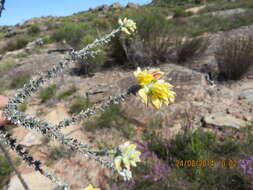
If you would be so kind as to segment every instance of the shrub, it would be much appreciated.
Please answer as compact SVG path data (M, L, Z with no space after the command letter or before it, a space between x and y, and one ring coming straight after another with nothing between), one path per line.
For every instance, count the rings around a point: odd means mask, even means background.
M237 80L242 78L253 64L253 36L248 34L246 36L246 34L243 36L223 39L215 53L215 56L218 64L219 74L219 79L222 80Z
M131 39L122 37L115 38L112 42L111 48L112 50L109 56L111 60L107 63L110 67L112 61L115 63L120 63L127 67L131 68L135 68L139 66L147 66L158 65L158 64L166 61L170 52L170 48L171 44L170 40L168 36L168 22L165 17L158 9L154 8L143 8L141 12L137 10L133 10L125 16L127 17L133 18L136 22L138 26L137 37Z
M174 18L181 17L185 17L190 16L193 14L190 12L185 12L185 10L179 7L178 7L174 9Z
M78 89L74 86L73 85L70 89L66 90L59 94L58 98L60 99L64 99L70 96L76 92L77 90Z
M93 51L98 51L98 53L97 54L93 56L89 55L85 60L81 59L77 60L76 65L77 63L77 73L80 75L89 75L93 72L100 68L104 64L106 56L105 49L101 47L100 47L93 48ZM83 39L81 43L81 47L84 47L95 40L95 37L91 35L86 35Z
M57 86L54 84L50 86L44 89L43 89L39 92L39 96L42 102L43 103L47 101L53 97L54 97L54 94L55 96L57 90Z
M2 59L0 66L0 73L3 74L8 70L14 67L17 62L13 59L11 58L3 60Z
M112 127L116 128L123 133L123 135L129 138L130 137L135 134L135 130L133 126L133 125L130 124L130 120L127 119L124 114L117 105L113 105L108 108L98 117L92 120L84 122L83 125L83 129L90 131L94 131L98 129L108 128L112 128Z
M75 155L74 151L71 150L62 145L61 146L52 148L49 154L47 162L47 165L51 165L52 164L56 161L62 158L68 159L69 158L70 158Z
M71 106L70 107L69 112L72 114L76 114L80 112L81 110L85 110L86 109L92 105L90 102L88 97L85 97L77 96L74 100Z
M24 85L26 83L30 80L31 76L31 74L29 73L22 73L22 74L13 79L10 84L9 87L12 89L22 88Z
M31 25L33 26L30 26L27 32L28 34L33 36L34 35L38 34L40 31L40 30L39 26L35 25Z
M24 35L25 36L20 36L15 38L7 43L7 45L0 51L5 52L12 51L21 49L23 48L28 44L29 40L28 36Z
M172 7L181 5L194 4L199 4L205 1L201 0L179 0L181 1L175 0L153 0L152 3L156 6L163 6Z
M9 177L12 171L12 169L9 164L4 155L0 154L0 189L2 189L8 180Z
M200 55L205 51L208 46L208 40L203 38L196 38L188 39L182 38L176 41L176 52L177 62L180 63L184 62L194 57L196 57Z
M43 37L42 41L43 39L43 44L47 44L51 43L51 39L50 36L47 36Z
M186 132L178 134L174 139L170 141L163 139L159 133L154 133L154 131L147 130L145 134L145 139L147 140L149 149L151 152L155 152L157 156L168 164L172 169L170 174L167 179L169 184L172 186L179 187L179 184L174 181L174 186L172 181L182 179L182 183L186 184L189 189L221 189L219 188L228 189L246 189L250 187L250 179L252 176L244 173L238 166L237 160L242 159L247 159L247 155L252 155L252 148L253 135L249 132L251 127L247 127L240 130L240 135L246 135L244 138L239 140L234 138L232 134L222 138L211 132L206 132L201 129L200 128L193 132L186 130ZM181 160L185 161L188 160L212 160L217 161L214 166L190 167L178 165L176 161L180 161ZM218 160L222 160L226 161L226 166L222 166ZM228 165L228 160L234 160L234 166Z
M85 30L87 26L86 24L74 23L66 22L64 25L57 29L52 33L51 38L52 40L57 42L61 42L65 41L75 49L78 49L80 46L81 39L83 38L85 34Z

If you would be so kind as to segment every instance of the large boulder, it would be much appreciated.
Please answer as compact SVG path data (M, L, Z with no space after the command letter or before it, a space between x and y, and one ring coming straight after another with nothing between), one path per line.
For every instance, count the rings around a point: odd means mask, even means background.
M226 113L222 112L216 112L218 113L213 113L205 116L204 119L205 124L208 126L216 126L220 127L229 128L240 129L240 128L245 126L246 124L246 122L245 121L234 117Z
M126 6L126 8L135 8L135 9L139 8L139 5L135 3L129 2Z
M118 2L114 3L110 6L110 9L117 9L122 8L122 5Z

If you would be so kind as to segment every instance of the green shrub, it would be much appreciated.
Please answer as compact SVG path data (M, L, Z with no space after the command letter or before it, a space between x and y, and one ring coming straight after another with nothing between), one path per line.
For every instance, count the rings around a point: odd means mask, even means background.
M65 41L75 49L80 48L80 44L81 40L85 35L87 25L82 23L73 23L67 22L62 26L54 31L51 36L52 41L61 42Z
M101 47L97 47L92 49L94 50L92 51L98 51L98 53L96 55L92 56L90 55L83 60L81 59L77 60L76 65L78 66L76 67L78 75L89 75L93 72L97 70L103 66L106 58L106 55L105 48ZM92 43L96 38L93 36L88 34L82 39L81 43L81 47L84 47L90 43Z
M88 97L86 97L88 98L79 96L77 97L73 100L73 102L70 107L69 112L69 113L73 114L77 114L78 113L82 110L84 110L88 108L92 105L90 102Z
M216 49L215 56L218 64L219 74L219 79L222 80L236 80L240 79L248 72L249 68L253 66L253 36L249 34L244 34L244 36L238 37L228 38L224 38L217 50Z
M68 159L74 156L75 154L72 150L65 147L65 146L62 145L58 147L53 147L50 152L47 160L47 165L51 165L56 161L62 158Z
M153 0L152 3L153 4L156 6L165 6L169 7L180 6L190 4L190 5L199 4L205 1L201 0L179 0L181 1L177 0Z
M31 76L31 74L29 73L24 73L20 75L13 79L10 84L9 87L12 89L22 88L24 85L26 83L30 80Z
M128 138L134 135L135 131L135 130L129 119L127 119L123 112L120 110L119 106L115 105L112 105L103 112L101 114L99 117L95 118L92 120L87 121L83 123L83 129L90 131L94 131L98 129L113 128L111 127L116 128L123 133L123 135L127 137Z
M12 168L10 167L8 162L3 154L0 154L0 189L2 189L7 182L10 175L12 171Z
M178 7L174 9L174 18L181 17L185 17L190 16L193 14L190 12L185 12L185 10L179 7Z
M17 65L17 63L14 59L10 58L6 59L5 59L1 61L0 68L0 73L3 74L8 70L9 70L15 66L16 63Z
M200 128L193 132L188 130L184 133L179 133L173 140L169 141L161 137L161 134L147 129L145 136L150 151L155 153L159 158L168 164L172 169L167 179L171 187L180 188L180 185L176 182L180 179L183 184L186 184L189 189L249 189L251 182L251 176L242 172L237 161L241 159L248 159L248 156L253 155L253 137L250 125L240 130L240 134L244 137L241 139L234 138L233 134L228 134L224 137L219 136L211 132L206 132ZM180 161L186 161L188 160L206 160L213 161L214 165L190 167L185 165L184 166L180 165ZM228 165L229 160L232 160L235 165ZM220 160L225 160L225 166L223 166Z
M17 50L24 48L28 43L29 41L29 37L25 35L24 36L20 36L15 38L7 43L7 44L1 51L1 52L5 52Z
M53 97L55 96L57 90L57 86L54 84L50 86L41 90L39 93L39 96L42 102L43 103L47 101Z
M78 89L74 86L73 85L70 89L66 90L59 94L58 98L60 99L64 99L70 96L75 93Z
M48 44L51 43L51 39L50 36L44 36L46 37L42 37L44 38L42 39L44 44Z
M128 17L134 20L137 24L138 28L136 36L131 39L127 39L123 37L118 37L113 40L111 44L111 51L109 55L110 58L109 63L107 63L108 66L113 65L116 63L123 65L129 68L135 68L139 66L147 66L158 65L159 63L166 62L167 58L170 53L170 48L171 44L168 33L169 26L165 16L158 8L143 8L141 11L137 10L132 10L128 12L124 16ZM113 61L113 64L110 63Z
M32 35L33 36L39 33L40 33L40 29L39 26L35 25L33 25L29 27L28 32L27 30L28 35Z
M184 62L194 57L200 56L206 49L208 46L208 40L203 38L197 38L187 39L181 38L181 39L176 41L176 48L177 62L180 63Z

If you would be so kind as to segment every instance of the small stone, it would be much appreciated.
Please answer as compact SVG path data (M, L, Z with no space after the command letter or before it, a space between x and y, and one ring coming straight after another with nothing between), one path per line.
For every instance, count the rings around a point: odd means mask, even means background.
M242 91L239 95L238 98L240 100L246 100L248 102L253 102L253 89L245 89L243 90Z

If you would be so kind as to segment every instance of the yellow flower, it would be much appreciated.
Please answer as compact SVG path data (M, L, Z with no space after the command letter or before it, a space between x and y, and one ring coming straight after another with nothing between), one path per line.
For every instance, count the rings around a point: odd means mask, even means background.
M134 75L139 84L143 86L144 85L151 83L153 80L157 80L161 78L164 74L164 72L161 72L160 69L154 69L146 70L146 69L142 71L141 70L138 66L137 71L134 72Z
M95 188L90 184L91 185L87 186L84 190L101 190L99 188Z
M137 71L134 72L134 75L139 84L143 86L143 85L148 84L153 80L155 79L153 75L146 70L141 71L141 70L138 66Z
M130 142L127 142L119 146L119 150L121 154L115 158L114 162L115 164L115 169L117 169L120 175L122 175L124 178L125 179L129 180L130 179L132 175L130 169L131 166L136 166L136 162L140 162L140 158L139 158L141 154L140 152L136 150L136 145L134 144L130 144Z
M167 106L169 102L174 102L175 98L175 92L170 90L173 86L171 84L167 83L162 80L159 80L153 84L150 88L151 101L153 105L156 109L160 109L162 105L162 103L165 103Z

